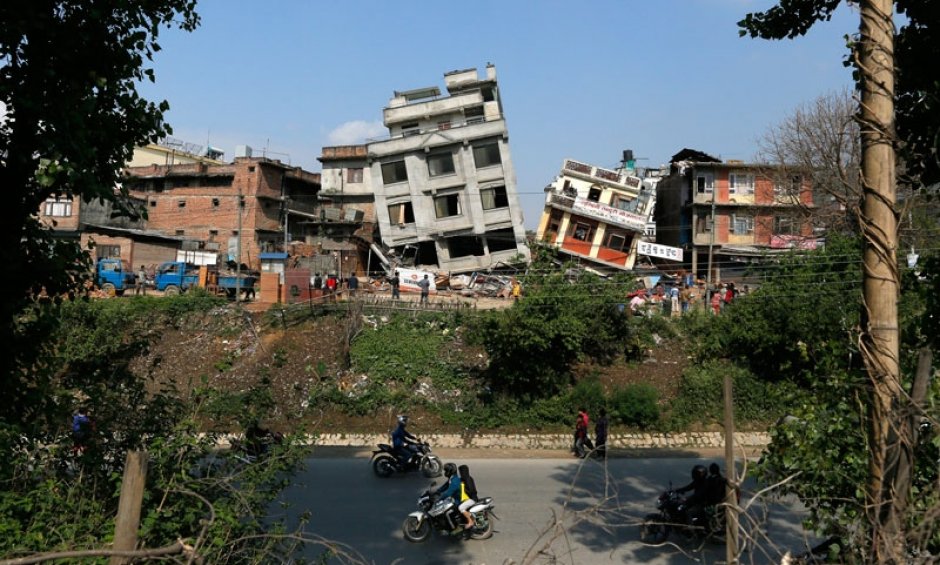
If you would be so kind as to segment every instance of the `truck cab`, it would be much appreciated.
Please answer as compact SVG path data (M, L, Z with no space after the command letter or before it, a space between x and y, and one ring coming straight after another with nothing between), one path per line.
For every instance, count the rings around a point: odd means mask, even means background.
M97 286L110 295L113 294L119 296L123 294L125 290L134 286L136 278L133 271L128 263L118 258L100 258L96 264L96 274L95 279Z
M168 295L175 295L187 290L190 288L198 285L198 266L193 264L179 261L164 262L157 268L155 276L155 286L157 290L162 291Z

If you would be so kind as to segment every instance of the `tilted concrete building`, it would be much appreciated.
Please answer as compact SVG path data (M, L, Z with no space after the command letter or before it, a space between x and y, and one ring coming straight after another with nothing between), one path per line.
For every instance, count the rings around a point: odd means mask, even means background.
M488 65L482 78L474 68L444 74L447 95L442 96L438 86L395 93L383 114L389 137L367 143L366 170L362 181L368 180L374 195L375 215L382 243L407 264L423 265L452 273L485 269L513 259L529 259L522 212L518 199L506 124L497 83L495 67Z
M627 167L616 170L605 169L570 159L566 159L556 180L546 188L545 206L537 234L539 240L554 246L563 253L587 263L604 272L633 269L637 259L637 244L644 236L653 209L654 187L639 177L634 169Z

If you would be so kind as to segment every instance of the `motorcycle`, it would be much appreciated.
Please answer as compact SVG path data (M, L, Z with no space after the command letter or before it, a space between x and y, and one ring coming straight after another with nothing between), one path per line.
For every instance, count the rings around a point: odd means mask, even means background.
M494 505L491 497L484 497L477 501L469 510L475 521L474 528L465 529L465 518L452 499L438 500L438 495L431 490L436 486L432 482L428 489L421 494L417 503L419 510L408 515L403 522L402 531L406 540L414 543L425 542L434 530L450 535L466 534L470 539L483 540L493 536L494 526L492 519L499 519L493 511Z
M399 460L393 447L387 444L379 444L377 450L373 450L371 465L374 472L378 477L387 478L396 472L403 473L416 470L420 470L425 477L430 478L439 477L442 473L443 466L439 457L431 453L431 448L427 442L410 443L412 447L410 456L404 463Z
M275 446L283 444L284 436L278 432L274 432L267 430L261 430L259 434L251 438L240 439L236 438L231 441L231 446L235 459L245 464L251 464L267 455Z
M684 541L701 540L707 540L721 543L725 543L725 512L723 508L718 506L706 506L699 516L689 516L685 502L685 498L673 489L669 488L658 497L656 505L658 512L649 514L645 517L640 529L640 538L642 542L658 544L665 542L671 533L676 532Z

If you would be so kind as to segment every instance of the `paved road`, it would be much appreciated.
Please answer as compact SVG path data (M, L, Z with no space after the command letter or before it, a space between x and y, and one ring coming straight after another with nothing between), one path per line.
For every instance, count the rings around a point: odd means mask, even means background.
M462 541L436 535L423 545L405 542L399 529L406 514L414 510L417 497L429 482L418 474L381 479L373 476L366 457L338 457L310 458L307 468L282 496L291 506L282 511L292 518L307 510L312 514L307 531L350 547L369 563L498 565L512 562L588 564L603 563L639 563L660 565L724 562L725 546L709 545L701 549L683 544L652 547L639 542L637 525L645 514L654 511L654 500L671 479L685 484L691 466L699 462L709 463L715 459L683 458L612 458L606 463L565 458L490 459L456 458L445 452L446 459L469 465L482 496L493 496L499 518L494 537L484 541ZM741 563L779 563L783 551L807 546L800 525L802 510L793 500L754 505L748 513L748 531L762 540L741 556ZM747 504L757 488L747 481L741 503ZM305 556L312 559L321 553L322 549L310 549ZM557 518L565 527L552 530L551 525Z

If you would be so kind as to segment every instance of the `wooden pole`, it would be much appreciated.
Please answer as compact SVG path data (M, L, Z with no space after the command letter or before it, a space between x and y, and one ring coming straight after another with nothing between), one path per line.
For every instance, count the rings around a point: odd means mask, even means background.
M140 451L130 451L127 453L115 527L113 549L119 551L132 551L136 549L143 494L146 481L147 467L147 453ZM126 557L112 556L109 565L122 565L130 562Z
M733 388L731 374L726 371L723 384L724 394L725 461L727 482L725 496L726 540L726 562L730 565L737 563L738 531L737 506L737 480L734 456L734 425L733 402Z
M893 497L907 497L909 492L893 492L899 449L900 402L903 396L900 379L898 314L899 276L897 261L897 240L894 95L893 0L864 0L859 3L861 20L856 65L859 71L860 108L859 117L862 146L861 178L864 197L860 225L863 236L863 303L860 348L871 386L871 400L869 404L869 441L868 522L871 528L871 563L882 563L903 560L903 518L891 512Z

